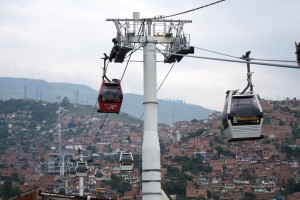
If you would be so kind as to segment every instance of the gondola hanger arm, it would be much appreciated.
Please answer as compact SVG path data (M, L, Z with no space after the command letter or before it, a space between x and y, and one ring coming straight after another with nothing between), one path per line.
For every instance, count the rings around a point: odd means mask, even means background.
M240 93L243 94L249 89L247 88L250 88L250 92L253 93L252 75L252 72L250 70L250 63L247 63L247 83L248 81L246 88ZM251 51L247 51L246 54L241 57L241 59L248 61L250 61L250 55Z
M109 58L105 52L104 54L104 58L100 58L104 60L103 72L102 79L104 80L105 79L110 82L112 82L107 78L106 73L107 67L106 62Z

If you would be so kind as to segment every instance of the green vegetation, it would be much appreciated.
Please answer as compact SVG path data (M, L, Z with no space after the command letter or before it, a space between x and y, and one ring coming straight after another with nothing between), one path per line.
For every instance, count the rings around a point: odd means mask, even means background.
M186 196L186 182L176 181L168 181L163 184L163 186L169 194L175 194L186 198L183 199L187 199L185 196ZM180 198L182 199L184 198Z
M294 140L299 139L300 139L300 128L296 128L295 126L292 126L292 135Z
M57 104L53 103L46 103L42 101L37 101L28 99L24 100L20 100L10 99L11 100L4 101L0 101L0 113L10 114L14 114L20 111L30 112L32 117L31 121L36 123L39 122L45 121L48 123L54 123L56 120L56 116Z
M292 194L296 192L300 192L300 182L296 182L294 178L290 178L289 180L288 178L288 181L285 187L286 187L285 193L288 194Z
M300 148L293 148L288 146L284 146L283 148L282 146L282 150L285 154L286 152L286 155L288 159L293 158L300 159Z
M175 157L173 160L173 162L177 162L178 164L178 165L182 166L182 170L183 172L187 172L198 173L202 171L203 172L211 172L212 169L211 168L209 165L202 163L203 159L201 155L197 155L199 156L193 156L195 157L191 158L185 156L179 157Z
M199 155L199 156L191 158L185 156L179 157L175 157L172 161L177 163L179 165L173 166L166 166L167 170L167 175L168 179L170 179L173 181L168 181L163 184L165 185L163 185L169 194L176 194L180 196L181 196L181 200L186 198L182 198L186 195L186 181L191 180L192 180L192 176L189 175L189 173L198 173L202 171L203 172L211 172L211 169L212 170L210 166L202 163L203 158Z
M117 191L117 192L122 194L123 196L125 192L130 190L131 187L129 181L127 180L122 180L122 178L117 178L119 177L112 176L112 178L110 182L108 183L111 187L112 189Z
M223 155L226 156L230 157L235 158L236 154L233 153L229 150L223 148L219 146L217 147L216 148L216 149L218 153Z
M242 174L242 179L245 180L249 181L251 184L255 184L256 181L256 177L253 175L254 174L250 172L249 169L243 169Z
M8 126L7 123L3 122L0 122L0 139L1 137L0 144L0 153L3 154L6 148L6 141L9 134L8 130Z
M256 200L257 199L255 194L251 192L245 192L244 196L242 200Z
M10 180L6 180L2 186L0 186L0 197L4 198L2 199L5 200L6 200L21 193L21 190L18 188L13 187L12 185L12 181Z
M187 142L189 139L194 138L198 136L201 136L205 130L203 129L201 129L195 132L190 133L186 136L181 138L182 143L183 142Z

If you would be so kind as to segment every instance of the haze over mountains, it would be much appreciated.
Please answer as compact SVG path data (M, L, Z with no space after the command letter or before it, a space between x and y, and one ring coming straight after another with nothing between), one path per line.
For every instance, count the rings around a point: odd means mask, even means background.
M70 102L95 106L97 99L98 91L95 90L87 86L83 85L67 83L54 83L43 80L20 78L0 77L0 99L6 100L9 99L18 99L27 98L39 100L45 100L51 102L57 102L66 96ZM213 110L207 109L201 106L186 103L180 100L166 100L158 99L158 122L169 124L178 121L189 121L193 119L206 119ZM141 95L129 93L125 93L124 96L121 111L137 118L140 118L143 114L143 96Z

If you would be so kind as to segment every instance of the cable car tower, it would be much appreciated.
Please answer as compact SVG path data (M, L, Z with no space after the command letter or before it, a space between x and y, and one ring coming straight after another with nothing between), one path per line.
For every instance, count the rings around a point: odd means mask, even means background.
M79 195L81 196L85 195L83 194L84 188L84 176L85 178L88 174L88 170L87 161L85 160L81 149L78 149L78 154L76 160L76 164L75 171L73 170L71 174L72 177L78 177L79 179Z
M109 61L118 63L122 63L127 53L134 50L134 44L138 44L143 48L144 94L144 129L142 149L142 200L161 200L161 178L160 149L157 128L157 86L156 63L156 45L161 44L168 45L163 53L165 63L170 63L179 62L182 58L184 54L194 53L194 48L189 45L189 35L183 34L183 28L184 24L193 22L190 20L169 20L162 17L154 18L148 18L140 19L140 12L133 12L133 19L107 19L106 21L113 21L117 30L117 35L113 40L114 45L109 56Z

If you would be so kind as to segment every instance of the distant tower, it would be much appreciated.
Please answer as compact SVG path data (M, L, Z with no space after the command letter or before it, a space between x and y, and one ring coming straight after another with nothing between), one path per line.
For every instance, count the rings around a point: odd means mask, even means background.
M42 99L42 91L39 91L39 97L41 101Z
M37 102L39 98L39 89L40 88L36 87L36 98Z
M25 85L24 88L24 99L27 99L28 98L27 93L27 85Z
M174 124L175 120L175 112L176 111L172 110L172 124Z
M59 104L61 103L61 96L59 94L56 99Z
M74 101L75 99L74 103L75 105L78 104L79 100L79 91L77 90L75 91L74 92Z

